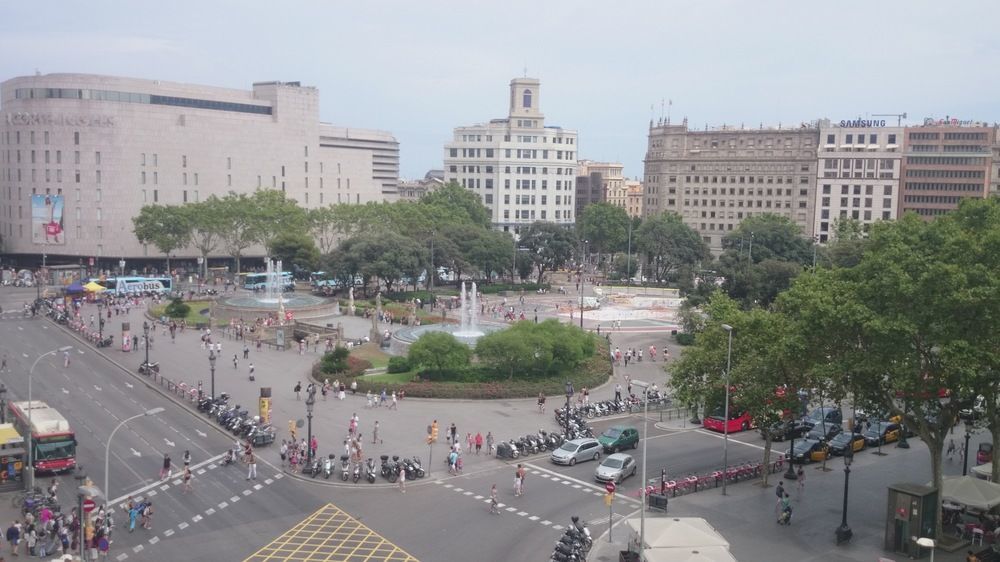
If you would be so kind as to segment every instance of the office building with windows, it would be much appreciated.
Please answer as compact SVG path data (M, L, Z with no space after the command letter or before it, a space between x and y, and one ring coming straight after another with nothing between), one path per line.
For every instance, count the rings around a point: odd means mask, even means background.
M714 253L722 251L722 239L746 218L765 213L771 213L788 217L808 236L812 235L814 215L813 209L816 181L817 146L819 135L817 124L803 124L793 127L765 127L749 129L724 126L690 131L685 118L681 125L650 122L644 172L642 212L644 216L670 211L678 213L686 223L701 235Z
M940 121L926 119L924 125L905 128L904 155L902 166L902 193L899 214L911 211L927 219L947 213L955 209L963 198L984 198L990 193L992 180L995 173L994 148L997 143L997 127L974 122L961 122L949 119Z
M509 109L507 117L492 120L488 122L454 129L453 140L444 147L445 181L453 181L479 195L483 203L490 211L494 228L518 234L522 227L537 221L546 221L569 226L575 224L575 180L577 172L577 132L546 124L540 103L540 81L533 78L514 78L509 84Z
M48 254L49 262L99 260L164 258L155 248L140 244L132 232L132 220L146 204L176 205L201 201L213 195L269 189L280 190L309 209L336 203L360 204L383 200L383 191L394 190L398 177L398 142L387 132L333 126L319 121L319 90L292 82L262 82L242 90L150 80L82 74L52 74L11 78L0 85L0 228L4 252L30 262L34 255ZM193 247L177 250L174 257L196 257Z
M860 127L850 126L857 121L842 121L836 125L822 119L820 125L818 155L816 200L814 207L814 237L820 244L833 240L837 220L854 219L866 227L876 221L895 219L899 210L901 162L903 151L904 127L885 126L885 121L867 121Z
M577 168L576 191L576 214L578 218L587 205L594 203L608 202L613 188L620 188L623 178L623 163L596 162L591 160L579 160Z

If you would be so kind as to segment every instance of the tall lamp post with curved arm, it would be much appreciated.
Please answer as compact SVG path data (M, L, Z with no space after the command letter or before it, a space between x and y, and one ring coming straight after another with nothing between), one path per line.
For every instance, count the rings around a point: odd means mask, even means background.
M110 448L111 443L117 431L126 425L130 421L143 417L156 415L163 412L166 409L162 407L157 407L132 416L123 420L114 428L109 437L106 444L106 450L104 472L104 486L103 490L106 499L110 500L111 496L109 492L109 470Z

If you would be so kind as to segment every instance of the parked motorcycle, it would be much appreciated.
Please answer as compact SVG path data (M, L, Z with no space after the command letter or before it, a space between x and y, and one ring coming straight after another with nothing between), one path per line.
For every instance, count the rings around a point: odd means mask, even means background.
M373 458L369 457L366 463L366 478L369 483L374 483L376 479L376 467L375 462Z
M350 477L350 461L348 455L340 455L341 465L341 479L346 482Z
M324 461L323 466L323 471L325 479L329 479L333 471L334 455L330 453Z

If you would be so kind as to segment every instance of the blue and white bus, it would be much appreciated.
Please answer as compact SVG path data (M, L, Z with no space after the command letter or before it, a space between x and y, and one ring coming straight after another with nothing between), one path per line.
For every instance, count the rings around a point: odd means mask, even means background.
M172 279L169 277L111 277L102 279L96 278L91 280L105 287L109 293L117 295L149 293L169 294L172 290Z
M257 291L258 290L264 290L267 282L268 273L250 273L245 274L244 285L244 289ZM280 272L281 283L283 287L283 291L294 291L295 285L293 277L291 272Z

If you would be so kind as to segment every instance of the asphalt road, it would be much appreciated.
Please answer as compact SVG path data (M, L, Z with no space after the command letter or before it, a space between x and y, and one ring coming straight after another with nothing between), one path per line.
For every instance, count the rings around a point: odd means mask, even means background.
M310 491L277 475L279 470L259 463L257 481L247 481L244 466L221 467L212 462L234 442L203 420L167 400L44 319L26 320L0 320L0 336L11 371L1 376L9 388L8 399L27 399L27 369L38 355L65 345L73 345L70 368L65 368L62 353L40 360L33 377L32 399L46 401L64 415L75 430L79 444L77 452L78 463L96 485L103 488L105 448L109 434L121 420L155 407L165 407L163 414L132 421L116 434L111 446L109 495L116 499L134 492L155 502L154 530L137 530L132 534L119 530L113 538L112 557L117 559L218 560L223 551L226 559L242 559L286 527L290 527L323 502ZM177 476L184 450L190 450L195 474L193 493L183 494ZM61 477L60 499L65 507L71 504L76 483L69 474ZM164 453L170 454L175 465L174 478L160 483L159 474ZM119 508L117 522L125 523L125 515Z

